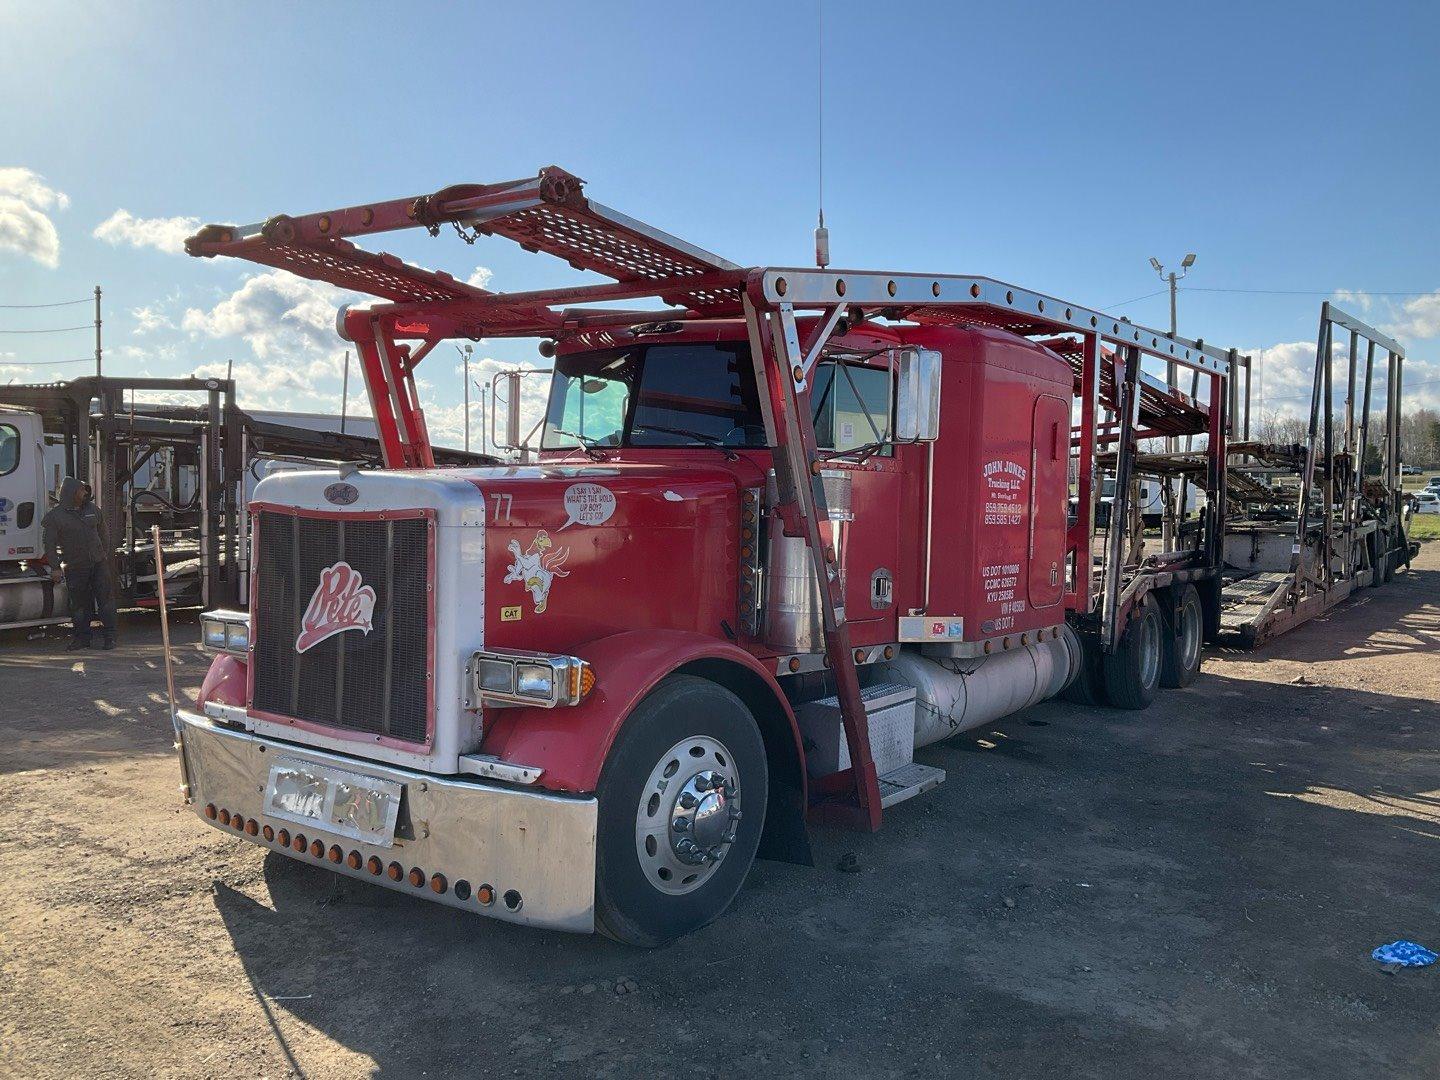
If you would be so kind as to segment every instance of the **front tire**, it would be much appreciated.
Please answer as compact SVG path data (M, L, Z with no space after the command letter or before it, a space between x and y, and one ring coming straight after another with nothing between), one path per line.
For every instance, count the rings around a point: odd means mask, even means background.
M1187 584L1182 589L1171 619L1166 620L1160 677L1160 685L1169 688L1183 688L1193 683L1201 668L1204 620L1203 611L1198 591L1193 584Z
M599 784L596 884L596 924L599 931L620 942L656 948L710 923L726 909L737 894L753 862L763 828L768 792L768 770L763 740L752 715L737 696L707 679L680 675L668 677L640 703L625 722L609 754Z
M1158 688L1161 662L1162 642L1162 621L1154 597L1147 594L1140 603L1138 613L1132 618L1115 650L1104 656L1103 665L1107 698L1114 707L1131 710L1142 710L1151 704Z

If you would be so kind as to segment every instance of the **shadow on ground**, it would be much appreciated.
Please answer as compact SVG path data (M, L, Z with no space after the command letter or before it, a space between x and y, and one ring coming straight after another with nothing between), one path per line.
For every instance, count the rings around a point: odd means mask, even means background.
M817 869L761 864L731 914L669 950L639 953L603 940L521 930L423 902L271 855L267 864L268 905L216 882L214 900L258 998L376 1061L380 1075L516 1069L620 1075L696 1061L695 1074L837 1067L886 1074L959 1068L978 1075L1213 1076L1419 1075L1437 1062L1431 1039L1434 985L1430 971L1387 974L1367 954L1398 936L1435 940L1436 903L1424 882L1440 867L1440 780L1436 767L1440 710L1431 702L1316 687L1271 686L1208 676L1144 714L1045 705L964 741L921 753L951 775L942 789L893 812L877 836L817 831ZM833 869L846 851L859 855L859 875ZM619 979L634 979L638 993L616 995Z

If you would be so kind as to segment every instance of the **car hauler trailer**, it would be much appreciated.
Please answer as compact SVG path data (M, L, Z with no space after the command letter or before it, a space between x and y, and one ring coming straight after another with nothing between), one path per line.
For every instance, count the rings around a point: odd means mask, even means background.
M1330 609L1360 588L1387 583L1399 567L1408 565L1416 549L1406 535L1399 457L1399 431L1405 350L1400 343L1326 301L1321 309L1306 442L1285 447L1242 441L1232 445L1231 498L1237 509L1226 523L1222 630L1251 648ZM1367 479L1366 461L1371 445L1370 419L1377 358L1383 361L1386 391L1377 475ZM1336 329L1348 333L1344 417L1334 417Z
M177 605L243 607L248 601L249 540L246 501L260 463L296 458L317 464L380 461L377 439L319 429L302 418L252 416L236 406L233 380L88 377L67 382L0 386L0 630L69 621L66 585L52 583L44 566L41 522L63 475L75 475L91 483L113 548L111 568L120 607L157 604L156 570L150 537L152 525L160 525L170 602ZM455 464L494 464L495 458L436 448L439 459ZM135 394L162 394L173 403L135 402ZM190 394L199 397L201 405L173 404Z
M883 810L944 780L913 751L1061 692L1143 708L1161 682L1181 686L1199 669L1201 631L1218 620L1231 352L1133 325L1082 306L983 277L740 266L589 200L579 179L553 166L535 177L238 226L208 225L186 243L191 255L239 257L377 297L374 305L341 309L336 325L357 350L380 434L385 470L292 473L263 480L251 504L256 553L250 613L207 612L203 637L216 656L195 705L175 710L186 797L207 822L270 848L396 889L507 920L660 944L712 920L731 902L756 854L808 862L807 821L877 829ZM535 465L473 470L435 468L413 372L439 342L455 338L536 337L555 367ZM502 237L610 279L604 284L500 294L357 247L352 237L414 227ZM1204 505L1168 551L1133 560L1128 496L1142 440L1200 436ZM1095 531L1099 454L1110 454L1117 482L1112 527ZM1142 367L1194 372L1189 394Z

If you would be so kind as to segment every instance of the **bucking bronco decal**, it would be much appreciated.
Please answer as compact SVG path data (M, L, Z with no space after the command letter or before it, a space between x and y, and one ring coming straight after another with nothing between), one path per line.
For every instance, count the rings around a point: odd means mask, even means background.
M569 576L569 572L560 569L569 557L569 547L556 548L544 529L538 531L527 549L523 553L517 540L510 540L507 547L514 559L508 568L504 583L522 582L531 594L535 613L540 614L546 610L550 590L554 579Z
M360 574L346 562L340 561L321 571L320 580L301 619L300 631L295 642L296 653L302 653L331 637L349 630L361 630L365 635L371 631L376 592L371 586L363 584Z

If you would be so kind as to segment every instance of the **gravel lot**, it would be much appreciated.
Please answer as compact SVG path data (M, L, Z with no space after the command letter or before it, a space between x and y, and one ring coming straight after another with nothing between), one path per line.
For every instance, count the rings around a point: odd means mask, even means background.
M131 618L115 653L66 654L62 634L0 638L0 1009L0 1073L12 1076L216 1077L481 1075L718 1076L812 1073L1115 1078L1417 1076L1440 1075L1440 967L1388 972L1369 958L1372 947L1401 937L1440 947L1440 543L1427 544L1414 570L1253 654L1212 652L1201 680L1138 714L1046 704L920 758L949 772L944 786L891 812L876 836L816 831L814 869L762 862L726 918L665 951L639 952L599 939L521 930L299 866L207 827L179 804L154 618ZM205 659L187 643L179 681L193 694ZM176 628L179 641L196 639L193 617ZM859 872L836 869L853 852Z

